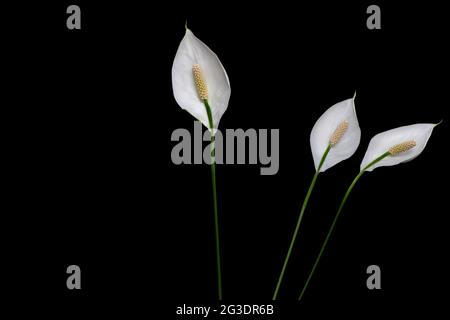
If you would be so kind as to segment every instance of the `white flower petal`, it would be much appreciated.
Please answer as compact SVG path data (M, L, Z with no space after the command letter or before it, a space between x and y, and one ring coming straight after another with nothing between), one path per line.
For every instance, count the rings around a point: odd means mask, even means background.
M206 110L202 100L199 98L194 81L192 68L195 64L199 65L202 71L204 79L208 88L208 100L213 117L214 127L218 128L219 121L227 108L231 92L228 76L216 54L212 51L202 42L187 28L186 33L180 44L173 63L172 72L172 82L174 97L181 108L186 110L203 123L206 127L210 129Z
M361 132L356 114L354 102L354 97L338 103L329 108L316 122L311 132L310 139L310 144L316 170L317 170L323 155L330 142L331 137L339 125L346 120L348 127L338 143L331 148L325 161L320 170L322 172L342 161L352 156L358 147L360 140Z
M361 170L367 165L378 157L382 155L394 146L404 142L413 140L416 142L416 146L411 149L393 156L388 156L367 169L367 171L371 171L378 167L385 166L391 166L411 160L418 156L422 152L426 145L434 127L437 125L435 124L422 123L395 128L378 134L373 137L370 142L368 148L361 164Z

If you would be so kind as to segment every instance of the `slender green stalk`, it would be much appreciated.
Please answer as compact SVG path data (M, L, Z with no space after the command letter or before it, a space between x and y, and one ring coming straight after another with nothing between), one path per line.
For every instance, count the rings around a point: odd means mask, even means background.
M221 265L220 248L219 225L218 212L216 184L216 172L215 149L215 135L213 130L214 126L212 116L211 109L207 100L203 100L207 113L210 129L211 127L211 154L210 152L211 160L211 166L212 186L213 198L214 216L215 234L216 254L217 272L218 294L218 298L220 302L222 299L222 288Z
M315 271L323 253L332 233L334 229L339 216L346 202L348 197L353 189L356 183L367 169L376 163L380 161L391 154L391 153L387 152L377 158L364 167L354 179L347 190L341 202L337 212L323 244L314 264L312 269L302 290L299 296L298 300L301 300L306 290Z
M280 274L278 280L272 299L272 300L276 300L284 275L287 266L294 244L296 240L300 225L311 194L314 187L321 168L331 148L331 144L329 144L322 157L319 165L314 175L306 195L299 215L295 229L284 263Z

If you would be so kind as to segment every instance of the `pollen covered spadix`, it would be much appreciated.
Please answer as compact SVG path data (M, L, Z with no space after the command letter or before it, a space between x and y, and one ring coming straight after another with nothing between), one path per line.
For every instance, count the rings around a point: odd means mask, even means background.
M414 140L410 140L396 145L390 148L388 152L389 152L391 156L394 156L407 151L411 149L416 146L416 142Z
M348 128L348 122L344 120L341 124L338 125L338 126L332 135L330 139L330 144L333 146L335 146L346 132Z
M199 97L202 100L207 100L208 98L208 94L207 85L205 81L200 67L199 64L195 64L192 68L194 80L194 82L196 86Z

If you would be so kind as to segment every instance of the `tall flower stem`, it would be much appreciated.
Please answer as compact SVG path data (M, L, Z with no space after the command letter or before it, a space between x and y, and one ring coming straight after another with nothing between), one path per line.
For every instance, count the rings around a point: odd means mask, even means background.
M316 269L323 253L333 231L340 214L349 196L355 185L360 178L368 168L391 154L387 152L377 158L364 167L354 179L347 190L341 202L330 228L323 244L305 284L299 296L298 300L301 300L305 292Z
M315 185L322 166L331 148L331 144L329 144L322 157L319 165L314 175L306 195L299 215L295 229L284 263L280 274L278 280L272 299L272 300L276 300L284 275L294 245L296 240L297 236L304 214L306 208L310 197Z
M220 248L219 225L218 212L216 184L216 172L215 149L215 140L214 125L212 117L211 109L207 99L203 100L206 109L211 133L211 154L210 152L211 160L211 166L212 186L213 198L214 218L215 234L216 254L217 274L218 294L218 298L220 302L222 299L222 288L221 265Z

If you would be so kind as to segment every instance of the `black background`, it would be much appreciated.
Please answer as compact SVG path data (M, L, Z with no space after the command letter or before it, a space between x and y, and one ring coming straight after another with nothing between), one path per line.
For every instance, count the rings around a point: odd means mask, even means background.
M443 98L448 87L445 17L441 7L420 5L379 3L382 11L382 30L366 29L366 4L290 4L286 2L241 4L205 2L154 4L115 2L60 1L17 5L5 10L4 45L3 127L4 197L2 215L2 266L6 268L3 290L12 301L22 302L18 312L44 310L59 317L114 314L175 317L175 307L184 303L201 304L216 303L214 240L210 172L207 165L172 165L170 134L179 127L193 131L193 118L177 106L171 88L171 66L187 20L190 29L219 56L229 75L232 91L229 107L221 121L220 128L280 128L280 169L276 176L260 176L258 165L219 165L217 169L225 303L269 303L314 168L309 145L309 134L316 120L328 107L357 93L356 109L362 132L361 144L354 156L321 174L313 194L280 293L279 315L288 320L290 313L309 315L335 312L364 317L374 312L406 314L437 312L448 297L439 291L447 286L447 217L446 153L448 133L447 100ZM436 128L423 154L410 163L378 169L362 178L351 196L302 303L295 301L310 269L345 190L357 171L371 136L398 126L423 122L437 122L443 119L443 124ZM382 267L382 291L369 291L366 287L366 267L374 263ZM82 291L69 291L66 287L66 268L75 263L82 269ZM81 5L82 31L66 29L66 7L71 4Z

